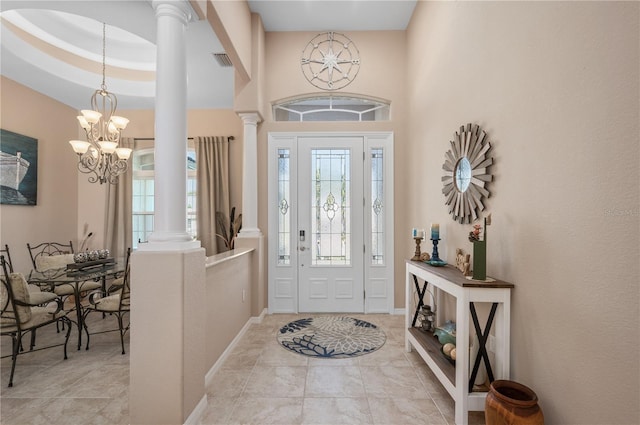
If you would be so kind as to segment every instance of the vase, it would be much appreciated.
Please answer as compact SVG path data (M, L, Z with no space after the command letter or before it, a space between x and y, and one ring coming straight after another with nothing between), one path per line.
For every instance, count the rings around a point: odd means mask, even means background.
M486 280L486 240L481 241L477 241L473 243L473 267L472 278L475 280Z
M543 413L538 404L538 398L534 391L526 386L516 382L507 380L495 380L490 384L490 388L485 401L485 419L486 425L544 425L544 420Z

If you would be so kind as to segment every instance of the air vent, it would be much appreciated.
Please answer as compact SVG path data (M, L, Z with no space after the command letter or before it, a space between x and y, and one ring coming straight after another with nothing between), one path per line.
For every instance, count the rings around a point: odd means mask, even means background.
M214 57L218 63L221 67L232 67L233 65L229 57L226 53L212 53Z

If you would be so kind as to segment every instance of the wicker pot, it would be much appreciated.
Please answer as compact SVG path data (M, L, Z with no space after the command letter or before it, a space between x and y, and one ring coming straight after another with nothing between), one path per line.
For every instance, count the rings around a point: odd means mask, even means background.
M544 425L544 420L543 413L538 404L538 398L534 391L527 387L514 381L502 380L496 380L491 383L489 392L487 395L485 405L485 419L486 425Z

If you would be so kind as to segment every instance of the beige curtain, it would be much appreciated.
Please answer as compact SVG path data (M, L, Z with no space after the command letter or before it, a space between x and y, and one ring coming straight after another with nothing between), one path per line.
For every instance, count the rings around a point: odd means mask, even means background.
M110 251L112 256L116 258L125 258L128 247L132 247L132 186L133 176L132 157L129 160L129 169L123 174L119 176L118 184L114 185L108 184L107 193L105 229L104 228L106 246ZM120 138L119 147L126 147L134 149L134 138Z
M197 172L197 235L208 256L227 250L223 240L217 237L216 212L221 212L228 220L230 212L229 175L229 142L227 137L196 137L194 140L196 152Z

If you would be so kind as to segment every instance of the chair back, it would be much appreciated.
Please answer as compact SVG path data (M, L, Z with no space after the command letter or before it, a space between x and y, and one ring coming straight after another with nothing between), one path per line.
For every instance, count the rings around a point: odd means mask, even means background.
M10 254L8 245L6 244L5 244L3 249L0 249L0 255L4 256L6 264L7 264L9 273L13 273L14 271Z
M70 240L68 244L64 244L55 242L44 242L34 246L28 243L27 246L32 262L33 268L39 271L44 271L51 268L58 268L73 262L73 255L74 251L72 242ZM58 259L61 261L49 261L51 256L65 255L65 257Z
M0 315L0 325L2 328L9 327L20 327L20 324L24 323L30 320L32 316L31 308L29 305L30 300L28 287L25 277L20 273L11 273L8 269L8 264L5 259L4 255L0 255L0 262L2 263L3 277L1 278L2 284L0 288L0 304L1 308Z
M123 283L120 294L120 304L119 309L124 310L128 309L130 305L130 260L131 248L128 248L127 251L125 263L125 269L123 279Z

